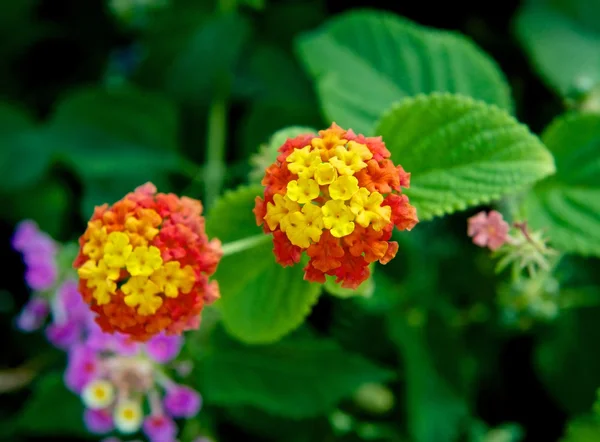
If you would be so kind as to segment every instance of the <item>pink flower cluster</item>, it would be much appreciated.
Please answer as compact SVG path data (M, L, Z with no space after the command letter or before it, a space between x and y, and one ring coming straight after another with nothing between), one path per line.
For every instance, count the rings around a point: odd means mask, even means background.
M503 219L502 214L492 209L488 214L482 211L473 216L468 219L468 228L467 232L468 236L472 238L474 244L481 247L486 247L493 251L497 250L508 241L509 224Z
M71 268L61 269L58 263L62 247L45 233L40 231L33 221L24 221L18 225L12 240L13 248L22 254L26 267L26 283L32 290L32 296L17 318L16 325L23 331L29 332L41 329L48 322L45 333L50 343L67 352L67 365L64 377L67 387L80 396L85 407L83 418L88 430L95 434L107 434L115 431L122 434L133 434L142 431L150 442L175 442L178 430L175 419L194 417L200 410L202 401L199 393L192 388L179 384L170 377L168 369L179 354L183 343L183 337L178 335L170 336L159 334L144 343L133 342L126 334L106 334L95 321L93 313L85 303L79 291L75 273ZM115 436L105 441L118 440ZM150 413L143 412L146 407Z
M164 366L178 356L182 344L180 336L158 335L146 343L142 344L104 333L98 327L98 332L93 335L84 343L76 346L69 352L68 363L65 375L65 382L68 388L81 396L85 405L84 420L89 431L96 434L105 434L116 430L123 434L132 434L141 429L150 442L174 442L177 434L177 426L174 419L194 417L200 410L202 401L199 393L191 388L177 383L167 375ZM149 415L144 413L144 401L149 405Z

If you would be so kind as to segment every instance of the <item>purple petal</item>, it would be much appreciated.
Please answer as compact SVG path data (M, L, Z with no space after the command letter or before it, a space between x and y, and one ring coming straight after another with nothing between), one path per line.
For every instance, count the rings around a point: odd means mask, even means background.
M19 329L23 331L30 332L39 329L43 324L49 313L50 309L48 302L44 299L39 297L35 297L30 299L20 312L16 320L16 324Z
M55 264L55 260L58 249L55 241L51 237L44 233L40 233L37 238L22 251L24 262L28 265L34 265L38 263L43 263L47 262Z
M97 378L100 374L100 360L95 350L83 345L77 345L70 350L68 357L68 361L65 373L65 383L68 388L74 392L79 394L83 389L86 384Z
M120 334L116 334L112 336L112 350L117 353L123 356L133 356L139 353L141 346L138 342L133 341L128 335Z
M25 273L25 280L28 286L33 290L42 291L51 289L55 283L58 275L58 270L55 265L40 264L38 265L28 266Z
M122 334L112 334L104 332L97 323L91 322L88 326L88 336L85 344L97 351L110 351L118 354L122 356L133 356L139 353L141 346L140 344L130 339L129 336Z
M24 220L17 225L11 241L11 244L14 250L22 252L29 246L35 242L38 237L40 232L37 225L34 221L30 220Z
M165 336L163 333L154 337L147 342L145 347L147 355L156 362L161 363L166 363L177 357L181 349L183 338L178 335Z
M164 404L165 408L170 415L175 418L189 418L195 416L200 411L202 400L200 394L195 390L189 387L181 385L174 385L168 389L164 399Z
M79 290L77 281L73 280L65 280L57 290L57 296L63 309L65 311L68 318L79 322L83 325L86 325L90 315L90 311L86 303L85 303Z
M111 415L109 411L104 409L96 410L86 409L83 416L85 425L90 432L96 434L104 434L109 432L113 430L114 426L113 420Z
M103 351L110 349L113 337L109 334L102 331L100 327L94 322L95 326L88 328L88 336L86 340L86 346L93 349L98 352Z
M81 325L74 321L68 321L61 324L54 323L49 325L46 329L46 336L50 343L63 350L67 350L81 340Z
M173 442L177 433L177 427L174 421L168 417L161 414L156 414L147 417L143 423L143 430L150 442Z

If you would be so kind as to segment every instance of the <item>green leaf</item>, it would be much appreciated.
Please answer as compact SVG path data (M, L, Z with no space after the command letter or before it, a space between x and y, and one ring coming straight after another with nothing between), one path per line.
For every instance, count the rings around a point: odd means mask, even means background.
M247 20L243 16L236 14L227 14L221 16L213 17L202 23L194 29L183 47L174 60L167 74L166 86L169 91L182 102L196 104L200 102L207 103L212 99L214 86L233 70L241 53L244 44L250 33L250 26ZM215 44L215 42L226 42L226 44Z
M367 382L387 382L393 377L392 373L355 354L344 351L333 341L326 339L313 339L305 337L289 337L277 343L266 346L249 346L220 339L214 349L201 362L201 387L204 397L209 403L226 406L254 406L272 414L296 419L314 417L332 410L340 400L350 397L359 386Z
M536 351L535 364L540 377L548 390L568 414L573 416L587 412L591 407L596 397L596 391L600 385L600 359L597 352L597 344L600 339L600 330L597 325L597 319L600 312L600 307L589 308L567 311L560 315L547 335L541 336Z
M178 120L177 111L173 103L160 94L153 93L132 87L110 89L90 88L76 90L64 98L58 105L52 117L51 125L63 128L69 126L91 130L100 130L129 143L142 145L148 148L160 150L177 150ZM73 146L64 147L68 153L72 153Z
M80 398L75 394L67 390L64 384L62 373L54 372L46 375L38 381L35 390L26 403L18 419L17 426L21 433L46 437L51 436L78 436L83 437L89 434L83 424L83 414L84 408Z
M545 81L561 95L567 96L575 89L586 88L600 83L600 28L600 10L597 5L586 4L585 14L567 14L565 9L570 9L579 5L584 6L585 1L578 0L558 1L537 0L524 2L517 15L515 26L516 35L536 68Z
M555 157L557 173L536 185L525 202L525 209L528 221L532 227L547 231L553 246L563 251L588 255L600 256L600 115L570 113L558 118L543 132L542 139Z
M120 199L135 187L149 181L164 185L168 173L176 171L181 161L177 151L178 122L176 110L172 103L160 95L128 87L108 90L96 89L78 90L65 98L58 106L44 133L44 139L66 164L73 168L83 181L85 191L82 210L87 218L91 206Z
M505 195L521 191L528 186L554 172L553 158L538 138L502 109L464 96L435 93L428 96L423 95L400 102L384 115L378 125L377 133L381 135L392 155L392 159L403 166L406 171L411 173L411 187L405 191L416 208L419 218L424 220L461 210L497 199Z
M308 76L304 73L296 60L291 57L289 53L273 45L260 45L249 54L249 60L243 72L239 75L237 89L243 89L243 93L253 101L244 115L237 138L238 143L242 148L240 154L257 152L258 145L262 143L274 132L288 126L313 126L319 128L323 126L316 96Z
M422 329L409 326L403 314L399 309L390 313L388 320L390 336L398 346L403 360L406 385L406 407L408 414L408 426L409 432L414 442L437 442L443 440L459 440L469 415L466 403L436 371Z
M323 110L328 119L367 135L373 135L375 125L381 114L395 102L409 96L436 91L462 93L512 111L512 101L506 80L494 61L468 39L460 34L424 27L398 16L383 11L361 10L339 15L321 28L300 38L297 42L297 50L307 69L315 79Z
M230 334L243 342L256 344L276 341L299 326L310 311L321 291L321 285L304 281L301 264L285 268L276 263L273 255L270 235L265 235L265 241L258 243L255 247L224 257L220 263L215 277L219 282L222 297L216 304L220 310L225 327ZM256 226L253 210L255 197L262 194L262 187L257 186L239 188L224 195L208 213L206 226L209 236L218 238L225 244L261 234L262 229Z
M4 103L0 103L0 177L0 190L4 192L12 191L34 183L42 178L49 166L52 153L43 142L38 130L29 115L21 109Z
M242 69L236 81L240 83L239 87L245 90L246 94L251 94L252 98L262 103L284 104L289 102L312 103L316 100L309 77L303 72L298 61L291 56L288 52L272 44L258 44L249 52L247 63L240 67Z

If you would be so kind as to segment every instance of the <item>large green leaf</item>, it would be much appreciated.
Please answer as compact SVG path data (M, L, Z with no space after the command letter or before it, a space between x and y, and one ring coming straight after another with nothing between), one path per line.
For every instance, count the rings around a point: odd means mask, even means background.
M405 191L416 208L419 218L424 220L481 204L521 190L554 172L553 158L538 138L506 112L498 107L458 95L435 93L403 100L384 115L378 125L377 133L381 135L392 155L392 159L411 173L411 187Z
M562 251L590 255L600 256L600 115L571 113L559 118L546 129L542 136L543 141L554 155L556 161L557 173L536 185L524 204L530 226L546 230L554 246Z
M316 86L321 100L321 104L327 118L341 125L369 135L373 134L375 124L382 112L389 108L391 104L405 97L436 91L461 93L512 110L512 102L508 86L502 73L493 60L465 37L459 34L420 26L401 17L380 11L363 10L350 12L336 17L320 29L301 37L297 42L298 52L306 67L316 80Z
M142 145L149 149L166 150L177 150L178 118L176 109L172 102L161 95L131 87L109 89L89 88L77 90L65 97L57 106L51 120L51 126L84 128L91 131L96 130L104 132L125 142ZM72 153L78 150L71 146L66 146L67 153Z
M585 0L536 0L524 2L518 13L515 27L517 36L535 67L547 83L564 96L582 87L586 88L600 82L600 10L597 3Z
M249 346L223 339L216 339L218 345L201 360L201 387L204 397L209 403L230 406L248 405L257 407L275 415L297 418L315 417L332 410L339 401L352 395L358 387L367 382L385 382L393 378L393 373L374 364L360 356L343 350L333 340L293 336L268 346Z
M24 406L16 424L19 431L24 434L48 437L53 436L65 437L70 436L78 436L83 437L88 434L83 422L84 407L79 397L66 389L62 374L58 372L53 372L46 375L37 382L35 390Z
M136 186L151 180L158 185L164 183L169 172L174 172L180 163L180 158L177 152L178 120L176 110L172 103L160 95L128 87L108 90L98 89L86 89L75 91L60 102L43 134L45 143L82 178L85 191L83 202L85 216L89 215L90 206L119 199Z
M253 247L224 257L220 263L215 278L220 282L221 298L217 304L222 314L223 321L227 331L240 340L249 343L266 343L276 341L299 326L310 311L321 291L320 285L303 281L302 264L284 268L277 264L273 255L270 235L265 234L263 239ZM262 187L258 186L242 187L226 194L216 203L207 216L207 231L210 237L217 237L225 244L262 234L261 228L257 227L253 213L255 197L262 193Z

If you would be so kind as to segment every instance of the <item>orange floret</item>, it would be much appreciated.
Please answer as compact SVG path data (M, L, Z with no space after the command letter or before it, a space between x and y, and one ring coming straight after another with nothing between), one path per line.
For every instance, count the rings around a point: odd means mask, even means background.
M120 332L131 336L133 340L144 341L159 333L178 334L190 328L197 328L202 308L219 298L218 285L208 279L215 271L222 255L220 242L216 240L209 241L205 233L201 202L185 197L180 198L173 194L156 193L156 188L148 182L111 206L106 205L96 208L86 230L79 240L80 250L74 264L80 278L79 287L84 300L97 315L96 320L103 330L109 333Z

